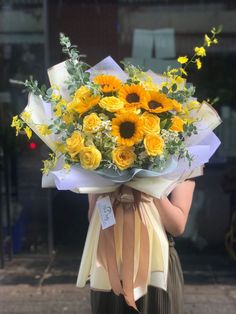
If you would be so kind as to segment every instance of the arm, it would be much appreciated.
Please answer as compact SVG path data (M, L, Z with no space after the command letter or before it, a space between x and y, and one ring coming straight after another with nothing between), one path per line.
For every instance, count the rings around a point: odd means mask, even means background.
M192 202L193 194L195 187L195 181L191 180L187 180L177 185L171 194L171 201L167 198L163 199L154 199L154 203L158 209L162 222L165 228L168 232L174 236L179 236L184 232L189 212Z

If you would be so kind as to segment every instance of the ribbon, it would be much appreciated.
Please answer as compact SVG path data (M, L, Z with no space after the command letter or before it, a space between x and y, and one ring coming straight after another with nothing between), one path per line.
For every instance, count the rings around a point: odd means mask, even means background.
M148 281L149 259L149 236L147 226L139 208L142 202L150 202L152 198L141 193L126 186L122 186L118 191L108 194L110 196L116 219L116 225L100 231L97 253L97 261L103 266L107 272L112 289L116 295L123 294L127 304L137 310L137 309L134 297L134 287L145 287ZM139 246L138 266L135 268L135 253L136 249L137 242ZM137 227L139 224L139 229L137 234ZM139 237L139 241L135 241L137 237ZM122 228L122 230L117 229Z

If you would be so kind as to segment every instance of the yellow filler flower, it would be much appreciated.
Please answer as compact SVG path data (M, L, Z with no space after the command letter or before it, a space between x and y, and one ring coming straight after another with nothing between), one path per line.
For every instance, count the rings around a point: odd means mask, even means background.
M177 60L180 64L184 64L188 62L188 60L189 60L187 56L180 56Z
M197 56L204 57L206 56L206 51L204 47L195 47L195 49L194 50Z

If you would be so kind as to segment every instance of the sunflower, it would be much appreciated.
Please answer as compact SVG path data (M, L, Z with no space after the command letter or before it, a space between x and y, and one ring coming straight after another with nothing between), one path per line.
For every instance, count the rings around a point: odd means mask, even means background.
M132 146L141 140L142 140L143 136L143 122L142 120L137 114L133 113L126 113L118 115L115 119L114 117L112 120L112 135L117 137L117 141L119 145L128 146Z
M116 77L115 76L102 74L97 76L93 79L96 84L100 85L102 92L105 94L113 93L118 92L121 87L122 83L123 82Z
M172 100L170 99L164 94L160 92L155 91L151 91L148 93L148 97L146 102L143 108L149 111L149 112L158 113L165 112L173 109L174 107Z
M125 109L130 110L142 107L146 102L146 94L147 96L145 89L140 85L133 84L131 85L126 84L120 89L119 93L119 97L125 104Z

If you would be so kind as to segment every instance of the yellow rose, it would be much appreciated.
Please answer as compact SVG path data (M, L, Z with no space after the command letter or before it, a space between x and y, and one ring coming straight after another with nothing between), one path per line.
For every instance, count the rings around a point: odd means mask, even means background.
M93 170L99 167L102 157L101 153L95 146L91 146L89 147L85 147L81 149L80 154L80 163L83 168L89 170Z
M183 130L184 121L179 117L177 116L173 117L171 120L172 124L170 128L168 128L172 131L182 132Z
M113 161L120 170L124 170L132 166L136 158L136 155L131 147L123 146L119 146L112 151L112 157Z
M147 134L144 139L144 144L146 151L149 156L155 156L160 155L163 153L164 145L164 141L159 135L155 134Z
M160 131L160 118L157 116L153 114L151 114L147 112L144 112L141 117L143 121L143 129L145 134L152 133L159 133Z
M100 107L110 112L116 112L123 108L124 106L124 102L118 98L113 96L109 96L111 97L105 97L102 99L101 99L99 103Z
M99 127L100 126L102 121L101 120L97 115L96 113L92 113L90 114L84 118L83 123L83 131L89 133L96 133L98 131Z
M92 108L93 106L97 105L100 99L100 96L97 96L91 95L90 91L87 87L83 86L76 91L76 92L73 99L68 105L67 107L69 111L72 110L73 110L79 113L80 114L82 114L86 112Z
M74 99L76 99L80 98L85 99L89 97L90 97L90 90L85 86L81 86L80 88L76 90L74 97Z
M72 158L76 158L75 157L81 150L84 146L84 140L80 133L77 131L75 131L72 135L71 137L66 140L66 149Z

